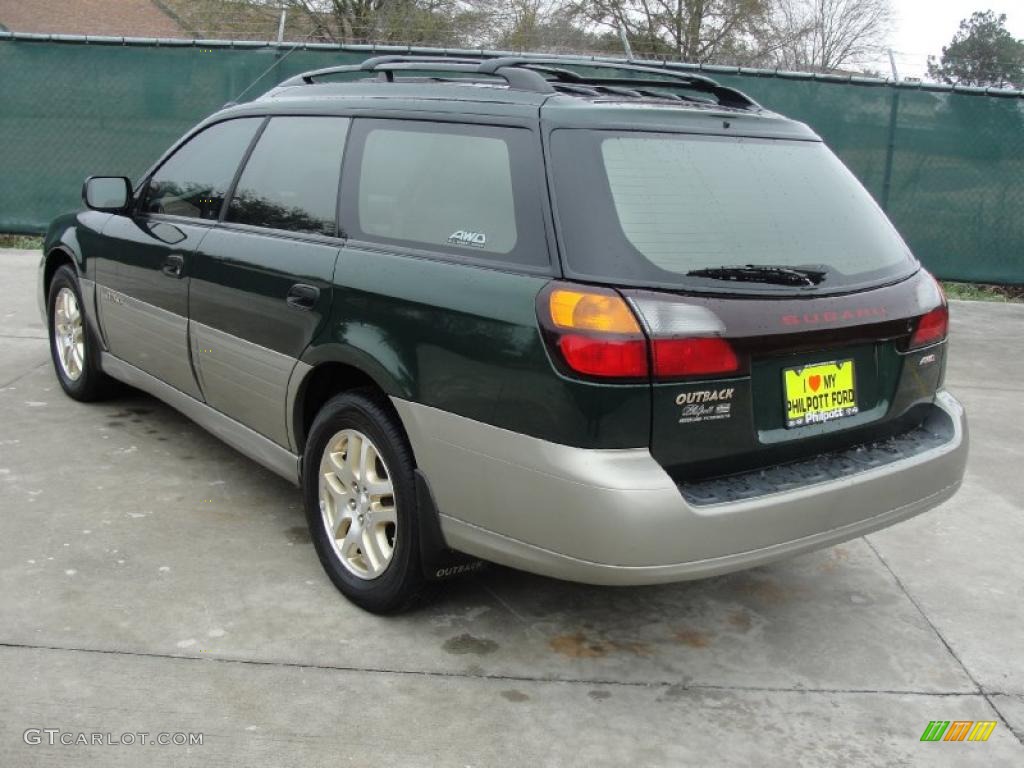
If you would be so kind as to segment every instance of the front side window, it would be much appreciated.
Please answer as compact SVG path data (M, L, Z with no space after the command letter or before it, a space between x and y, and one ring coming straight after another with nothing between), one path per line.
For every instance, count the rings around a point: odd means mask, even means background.
M354 221L343 225L367 239L460 256L476 260L543 266L549 265L539 195L542 167L533 134L526 129L388 120L358 120L354 129L352 157L345 163L359 173L346 174L346 186L357 175L357 188L344 193L352 204L345 207Z
M160 213L195 218L216 220L240 162L263 118L242 118L222 122L209 127L187 141L157 170L148 183L142 202L142 211L149 213Z
M349 120L335 117L286 117L272 117L248 160L229 205L226 220L234 222L276 229L331 236L336 233L336 208L341 162Z

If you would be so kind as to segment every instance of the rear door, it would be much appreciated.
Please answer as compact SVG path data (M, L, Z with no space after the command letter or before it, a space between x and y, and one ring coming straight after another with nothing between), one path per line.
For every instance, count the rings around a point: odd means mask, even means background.
M98 305L101 327L110 351L116 356L195 398L200 396L190 364L187 334L188 296L194 250L215 224L239 163L262 120L257 117L225 121L206 128L186 141L158 167L142 186L133 214L112 216L103 230L103 244L97 256Z
M331 303L333 273L342 240L336 217L340 170L349 122L348 117L275 116L268 119L242 169L219 226L209 233L194 256L189 312L193 361L207 404L282 445L288 445L286 410L288 383L300 355L323 324Z

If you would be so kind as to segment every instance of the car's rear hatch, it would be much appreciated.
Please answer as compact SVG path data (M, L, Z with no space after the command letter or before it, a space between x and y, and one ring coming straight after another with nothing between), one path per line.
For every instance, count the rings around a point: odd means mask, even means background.
M935 281L920 268L895 230L861 185L824 145L798 130L792 139L735 134L728 120L709 116L704 133L561 128L548 131L557 226L565 275L574 282L613 285L638 317L651 349L651 452L679 482L771 467L883 441L910 432L927 417L944 369L945 302ZM678 357L674 364L659 372L659 340L666 341L664 354ZM686 344L686 339L718 339L723 345Z
M920 318L943 301L932 279L923 271L898 284L847 295L808 300L716 298L632 290L624 291L651 334L659 334L650 318L667 318L682 307L689 317L696 306L721 323L715 332L735 350L737 371L652 383L651 450L656 459L681 481L765 467L877 441L907 432L923 421L942 379L945 344L933 344L934 336L911 349Z

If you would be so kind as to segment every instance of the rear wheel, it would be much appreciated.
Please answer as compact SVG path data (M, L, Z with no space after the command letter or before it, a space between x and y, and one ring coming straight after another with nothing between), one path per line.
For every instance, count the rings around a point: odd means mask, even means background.
M304 457L303 482L308 525L317 553L332 582L349 600L374 613L390 613L406 609L420 597L425 586L420 566L416 493L411 450L396 418L371 390L356 390L339 395L326 403L317 415L309 434Z
M48 312L51 355L56 374L63 389L71 397L80 401L89 401L101 398L108 391L110 380L102 371L99 364L99 348L90 331L83 309L83 304L76 275L72 268L65 265L57 270L51 282L48 297Z

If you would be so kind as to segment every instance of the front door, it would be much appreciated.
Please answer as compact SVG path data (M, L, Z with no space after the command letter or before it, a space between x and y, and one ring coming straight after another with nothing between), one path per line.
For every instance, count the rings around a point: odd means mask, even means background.
M280 444L288 445L286 401L289 381L298 360L329 314L333 273L342 241L336 225L337 198L342 157L349 121L344 117L284 116L271 118L262 132L240 176L221 225L209 233L194 256L189 312L194 364L207 404Z
M203 130L179 146L142 185L132 215L113 215L103 229L101 250L97 255L97 269L99 320L110 353L189 395L200 397L188 354L188 298L192 260L196 247L217 223L220 209L239 164L262 120L256 117L224 121Z

